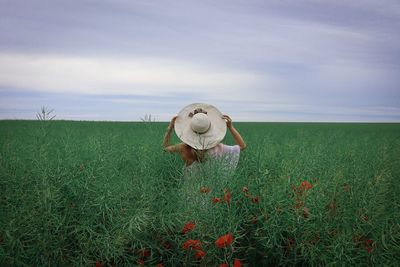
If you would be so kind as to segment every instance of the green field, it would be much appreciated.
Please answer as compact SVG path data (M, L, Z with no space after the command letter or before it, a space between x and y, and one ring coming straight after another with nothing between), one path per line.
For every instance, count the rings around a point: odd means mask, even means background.
M218 266L226 262L230 267L236 258L245 266L313 266L318 265L351 266L400 266L400 124L241 123L234 123L246 142L247 148L241 154L239 164L233 177L226 177L217 172L206 170L202 176L188 179L182 175L183 163L179 156L164 152L161 146L167 123L137 122L0 121L0 266L114 266L154 265L173 266ZM220 249L214 242L224 234L232 234L233 242ZM184 248L188 239L199 240L201 248ZM182 235L183 226L190 221L196 225L194 229ZM229 202L224 200L227 190L232 194ZM233 144L229 132L224 143ZM214 197L221 197L221 202L213 203ZM201 192L202 187L212 191ZM196 253L204 251L204 256Z

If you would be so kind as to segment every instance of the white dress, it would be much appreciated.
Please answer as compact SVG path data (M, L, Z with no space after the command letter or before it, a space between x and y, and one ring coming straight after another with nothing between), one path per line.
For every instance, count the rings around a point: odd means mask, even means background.
M238 163L240 154L240 145L235 145L231 146L220 143L216 146L206 151L206 161L202 162L194 161L191 165L183 167L184 176L190 176L193 174L198 174L204 169L210 170L217 169L222 172L226 174L232 174L236 167Z
M194 161L191 165L183 167L183 178L180 182L177 192L178 197L176 207L180 215L185 215L181 219L184 221L195 221L199 226L202 225L205 227L210 224L210 218L220 218L220 212L228 212L226 208L226 203L220 203L220 205L216 205L212 202L214 197L218 197L223 198L224 193L223 189L230 189L235 182L232 178L239 160L240 150L240 145L231 146L222 144L218 145L207 151L205 160L201 162ZM200 188L210 188L210 193L201 193ZM230 218L226 213L223 217Z

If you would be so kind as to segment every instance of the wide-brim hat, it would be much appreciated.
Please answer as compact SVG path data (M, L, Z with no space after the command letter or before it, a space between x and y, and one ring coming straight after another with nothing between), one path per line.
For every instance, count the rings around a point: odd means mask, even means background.
M227 127L225 119L223 119L222 114L217 108L211 105L203 103L194 103L185 107L179 112L175 122L175 133L181 141L198 150L210 149L218 144L224 139Z

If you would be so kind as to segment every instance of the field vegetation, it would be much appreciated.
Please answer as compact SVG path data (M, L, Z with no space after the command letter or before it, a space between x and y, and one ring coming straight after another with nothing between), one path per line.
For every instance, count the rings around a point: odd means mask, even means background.
M278 266L338 266L400 266L400 124L234 123L246 142L247 148L242 153L235 173L229 176L210 167L194 177L185 177L182 171L183 163L179 156L164 152L161 145L167 123L145 121L141 122L82 122L41 120L37 121L0 121L0 266ZM229 132L224 143L234 144Z

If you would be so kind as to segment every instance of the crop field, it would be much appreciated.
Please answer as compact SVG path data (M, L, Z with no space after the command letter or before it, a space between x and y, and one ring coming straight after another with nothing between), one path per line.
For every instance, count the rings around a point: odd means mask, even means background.
M235 173L228 175L214 168L205 168L197 176L187 177L182 172L183 163L179 156L164 152L161 145L167 122L83 122L61 121L0 121L0 266L7 266L282 266L400 266L400 124L288 123L234 123L248 146L242 151ZM223 143L234 144L229 131Z

